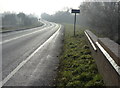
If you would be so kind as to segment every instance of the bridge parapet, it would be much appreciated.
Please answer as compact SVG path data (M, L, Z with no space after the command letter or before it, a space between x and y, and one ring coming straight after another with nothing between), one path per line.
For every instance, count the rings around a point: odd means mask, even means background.
M103 78L104 82L106 86L112 86L116 87L114 86L118 87L119 86L120 88L120 55L119 57L120 53L119 51L120 49L120 45L119 45L113 41L108 38L98 38L95 34L94 35L91 31L88 30L84 31L84 32L86 36L87 41L88 39L88 43L90 47L92 54L92 55L95 60L99 71Z

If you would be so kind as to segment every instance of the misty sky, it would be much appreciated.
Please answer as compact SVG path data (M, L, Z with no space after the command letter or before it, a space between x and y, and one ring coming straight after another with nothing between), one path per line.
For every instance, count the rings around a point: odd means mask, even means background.
M74 8L78 8L80 4L83 0L0 0L0 13L3 13L4 11L17 12L17 13L19 12L23 12L28 14L32 13L30 14L36 14L38 17L41 13L46 12L50 14L52 14L59 10L63 10L65 7Z

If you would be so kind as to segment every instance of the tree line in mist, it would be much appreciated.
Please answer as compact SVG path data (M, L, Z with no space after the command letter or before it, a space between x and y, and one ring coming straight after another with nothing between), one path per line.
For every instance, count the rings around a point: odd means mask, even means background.
M20 12L22 13L15 14L17 13L3 13L2 16L2 29L18 28L31 27L33 26L34 27L42 25L38 20L38 18L32 15L25 15L27 14Z
M120 38L118 34L120 34L120 31L118 30L120 27L119 20L120 22L120 10L119 12L120 6L119 7L120 3L120 2L84 2L79 6L80 10L80 14L81 15L77 16L77 20L79 24L80 25L89 29L90 29L95 32L99 35L104 37L108 37L113 40L120 44ZM50 15L46 13L43 13L41 16L42 18L46 20L55 22L60 23L73 23L74 21L74 15L72 14L67 10L68 11L58 11L56 14Z
M74 22L74 15L70 13L69 9L66 11L59 11L52 15L50 15L46 13L41 14L41 17L46 20L49 21L55 22L58 23L66 23L73 24ZM78 22L80 20L77 20L77 24ZM77 17L78 18L79 18L78 14Z
M120 21L119 3L117 2L85 2L81 5L80 6L81 13L80 16L80 21L81 19L84 20L84 23L80 22L82 24L98 33L100 35L104 37L108 37L113 40L120 44L120 39L118 38L120 38L118 34L120 33L119 29L120 27L120 25L118 21Z

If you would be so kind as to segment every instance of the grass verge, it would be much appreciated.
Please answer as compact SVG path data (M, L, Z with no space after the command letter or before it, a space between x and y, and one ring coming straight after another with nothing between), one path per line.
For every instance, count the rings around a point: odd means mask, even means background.
M85 39L84 30L78 26L76 28L76 35L74 38L73 33L73 25L69 24L65 24L65 34L64 41L63 52L59 59L60 59L60 62L58 70L58 76L56 80L57 80L56 85L59 88L63 87L64 88L68 86L72 86L80 88L82 88L86 86L104 86L104 84L101 76L98 72L97 67L95 63L95 60L92 58L90 50Z
M25 26L19 26L7 27L2 27L2 31L9 31L20 30L29 29L42 26L43 24L39 22L38 24L29 25Z

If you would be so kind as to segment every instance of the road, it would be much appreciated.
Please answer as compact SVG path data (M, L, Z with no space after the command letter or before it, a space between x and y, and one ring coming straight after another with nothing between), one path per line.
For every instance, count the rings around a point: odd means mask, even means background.
M2 86L46 86L53 85L53 82L56 74L56 70L59 62L58 57L59 53L60 55L62 44L62 38L64 34L62 33L64 32L62 26L58 24L45 21L43 21L44 25L41 27L29 29L23 31L19 31L4 33L2 35L2 42L0 42L0 43L2 46Z

